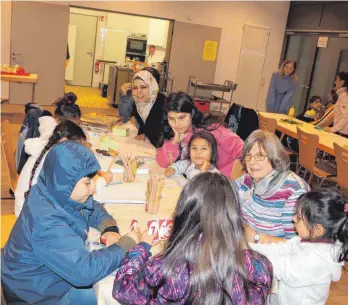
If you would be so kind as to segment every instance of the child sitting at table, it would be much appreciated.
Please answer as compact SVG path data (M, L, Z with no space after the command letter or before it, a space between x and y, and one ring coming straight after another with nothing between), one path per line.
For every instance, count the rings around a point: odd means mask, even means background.
M328 189L315 189L300 196L297 203L297 213L294 220L298 236L283 243L265 244L259 244L250 243L251 248L267 256L273 264L275 278L279 281L278 299L280 305L307 304L325 304L328 297L331 281L339 281L341 274L341 268L348 259L348 205L344 203L342 196L336 190Z
M125 236L121 237L115 220L109 215L101 204L93 200L94 185L92 179L95 174L100 168L98 161L91 151L83 145L75 141L65 141L55 146L47 155L36 185L32 187L24 204L23 209L13 228L1 257L2 287L7 304L74 305L72 304L96 305L97 301L92 285L99 281L111 273L118 267L121 260L129 249L135 246L138 239L138 232L132 231ZM98 228L108 247L90 252L86 248L89 227Z
M54 146L63 141L70 140L76 141L85 144L86 142L86 136L82 128L77 125L73 122L69 120L65 120L54 128L53 133L46 124L42 124L42 128L46 126L47 130L40 130L41 134L40 138L34 138L26 140L26 150L30 157L23 168L18 180L17 186L15 192L15 215L18 217L22 209L26 195L33 185L37 184L37 179L39 175L48 151L52 149ZM112 173L106 172L99 170L97 174L105 179L106 183L110 183L112 180ZM54 120L52 117L44 117L39 120ZM47 133L51 135L47 141Z
M173 175L185 175L188 180L192 179L193 177L202 172L214 172L219 173L216 167L218 155L217 143L215 137L210 133L206 131L201 131L194 134L191 139L188 146L188 158L185 160L178 160L164 171L167 178Z
M237 196L234 192L227 178L220 174L214 173L203 173L193 178L184 188L180 196L174 213L173 228L165 249L159 254L150 260L150 250L153 238L145 233L138 245L127 253L120 266L115 277L113 292L113 297L122 304L207 304L262 305L270 290L272 279L272 265L265 257L249 249L245 240L241 212Z
M301 115L297 116L297 119L307 122L311 122L317 120L317 115L322 106L322 102L320 97L318 96L312 96L309 100L308 104L309 108Z

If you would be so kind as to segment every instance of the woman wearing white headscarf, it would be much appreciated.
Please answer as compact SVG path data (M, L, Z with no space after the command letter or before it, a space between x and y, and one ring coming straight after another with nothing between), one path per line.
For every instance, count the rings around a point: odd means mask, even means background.
M159 86L154 76L148 70L142 70L134 75L132 82L132 96L134 100L130 117L134 117L136 121L138 129L138 133L137 140L148 140L156 147L158 147L162 141L160 139L163 134L162 131L167 122L164 110L163 111L165 98L163 94L159 93ZM120 108L120 115L122 116L122 112Z

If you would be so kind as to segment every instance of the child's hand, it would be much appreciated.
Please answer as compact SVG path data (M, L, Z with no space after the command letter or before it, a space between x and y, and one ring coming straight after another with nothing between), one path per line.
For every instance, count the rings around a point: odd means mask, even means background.
M209 171L211 167L211 163L209 161L205 160L204 160L202 165L200 169L202 171L200 172L205 172Z
M106 182L106 184L110 184L112 182L113 178L113 173L111 171L107 171L105 172L101 170L97 172L99 173L98 174L99 176L104 178Z
M141 237L140 242L144 242L150 245L152 245L154 240L156 236L156 234L149 235L147 231L148 230L144 230Z
M118 233L114 232L105 232L101 237L101 239L105 240L105 243L107 247L117 242L118 242L121 237L122 236Z
M168 167L167 170L166 168L164 173L166 177L169 177L175 174L175 169L171 167Z
M135 228L135 229L126 234L126 236L127 236L133 239L137 245L140 241L141 235L140 230L139 228Z

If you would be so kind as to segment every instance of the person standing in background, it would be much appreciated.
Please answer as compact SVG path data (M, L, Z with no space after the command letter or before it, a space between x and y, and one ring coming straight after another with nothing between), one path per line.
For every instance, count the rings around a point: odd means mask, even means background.
M268 91L267 100L267 112L287 114L289 109L291 105L291 99L296 89L298 79L296 73L297 65L296 61L292 60L285 60L282 65L278 71L272 74L270 86Z

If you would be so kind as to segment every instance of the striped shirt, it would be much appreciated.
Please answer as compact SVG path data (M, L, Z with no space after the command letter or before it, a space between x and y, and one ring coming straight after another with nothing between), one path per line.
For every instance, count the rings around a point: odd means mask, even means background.
M280 188L273 193L262 196L255 195L252 191L252 179L250 175L246 174L235 181L234 185L239 196L243 218L246 223L253 229L258 232L266 235L289 239L290 238L296 235L292 218L296 212L296 202L298 197L305 192L309 191L309 187L305 181L292 172L288 172L290 173Z

